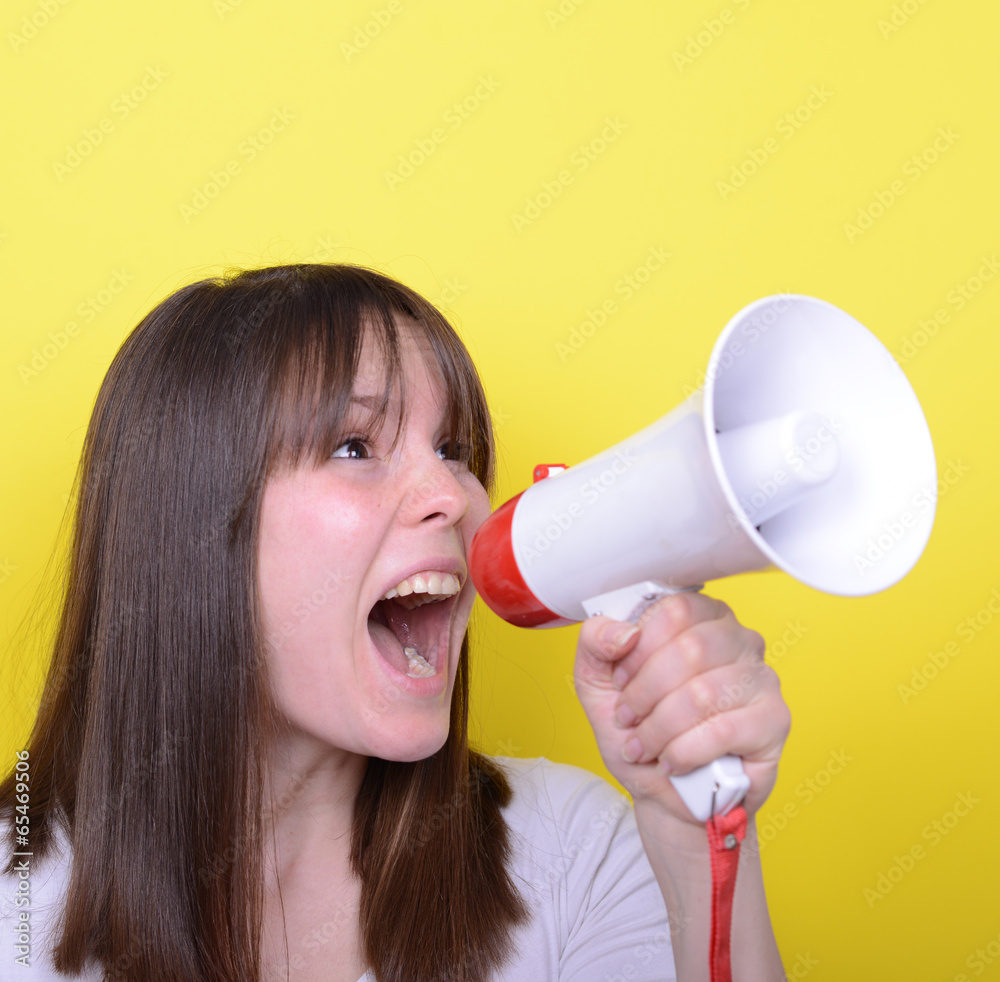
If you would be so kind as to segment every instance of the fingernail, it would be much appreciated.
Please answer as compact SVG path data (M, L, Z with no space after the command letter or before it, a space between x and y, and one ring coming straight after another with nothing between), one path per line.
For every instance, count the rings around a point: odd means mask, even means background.
M613 651L620 649L632 639L639 631L638 625L624 625L620 627L608 629L604 637L605 641Z
M661 759L657 764L656 770L667 777L672 772L672 768L669 762L665 759Z
M612 675L612 682L614 687L619 691L621 691L629 681L627 672L620 666L615 668Z
M627 728L633 725L636 720L636 716L627 704L622 704L616 709L615 718L616 725L622 728Z
M632 763L638 760L643 755L643 748L640 742L637 738L633 737L622 747L622 756L627 762Z

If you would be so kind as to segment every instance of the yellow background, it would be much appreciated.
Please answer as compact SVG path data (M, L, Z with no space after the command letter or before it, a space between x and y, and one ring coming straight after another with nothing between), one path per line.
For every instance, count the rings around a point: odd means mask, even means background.
M0 239L3 290L1 604L4 650L0 751L7 762L27 734L45 656L25 625L55 543L93 398L116 349L140 316L172 290L224 267L317 259L374 264L446 306L480 366L496 419L501 456L500 502L527 484L535 462L579 461L664 414L698 384L716 335L735 311L760 296L785 291L819 295L852 313L897 354L921 342L904 366L927 414L944 483L932 540L914 572L884 595L850 601L817 593L778 573L743 576L709 586L767 639L794 719L778 785L758 821L770 830L763 857L774 924L788 971L819 980L999 978L1000 784L996 758L1000 628L986 605L1000 581L995 519L999 281L993 273L959 311L955 291L998 249L997 6L984 0L806 3L754 0L672 3L575 0L489 4L412 0L285 4L253 0L184 0L164 6L75 0L13 0L0 18L0 68L5 99ZM479 609L475 736L486 751L564 760L606 774L569 683L577 631L519 632ZM898 688L950 641L959 653L906 703ZM979 802L935 845L923 834L964 792ZM876 902L865 898L901 855L922 844L925 855ZM654 246L672 255L627 301L617 284L645 263ZM573 330L609 298L619 309L567 355ZM894 185L904 189L861 235L845 229ZM750 155L777 146L739 188L719 188ZM939 127L953 136L925 171L910 160L933 145ZM949 317L932 338L916 332L942 308ZM544 193L564 170L571 178L551 200ZM834 776L827 767L834 752L851 758ZM778 126L798 109L800 126ZM979 631L959 632L978 613Z

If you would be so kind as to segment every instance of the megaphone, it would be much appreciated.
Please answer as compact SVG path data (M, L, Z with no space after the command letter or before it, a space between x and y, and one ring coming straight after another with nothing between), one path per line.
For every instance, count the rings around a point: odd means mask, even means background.
M925 548L933 524L937 492L936 464L930 433L914 391L892 355L861 323L830 303L809 296L785 294L760 298L737 313L724 328L711 353L703 387L655 423L575 466L536 467L536 482L496 510L479 529L470 548L470 575L484 603L505 620L521 627L555 627L601 614L635 622L645 608L667 594L701 588L707 581L744 572L778 568L817 590L844 596L865 596L891 587L913 567ZM739 804L749 785L739 758L729 756L671 781L696 818L704 821Z

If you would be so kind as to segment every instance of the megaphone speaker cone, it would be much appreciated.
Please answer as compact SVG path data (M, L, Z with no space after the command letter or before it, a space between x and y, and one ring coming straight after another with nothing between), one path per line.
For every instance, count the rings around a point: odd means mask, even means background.
M909 571L925 549L933 523L937 481L933 445L919 402L904 373L881 342L855 319L826 301L799 295L779 295L760 299L735 315L720 335L710 358L704 390L703 417L709 453L729 505L757 546L775 565L812 587L839 595L866 595L888 588Z

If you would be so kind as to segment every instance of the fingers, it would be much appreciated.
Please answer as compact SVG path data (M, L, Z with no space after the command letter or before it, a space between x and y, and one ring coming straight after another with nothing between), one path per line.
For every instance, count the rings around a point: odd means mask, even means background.
M658 764L664 774L682 775L728 753L743 756L753 785L747 799L759 805L773 785L781 751L790 728L789 712L781 697L778 677L764 661L764 639L756 632L743 627L726 604L700 593L690 592L665 597L644 612L637 625L639 632L615 644L613 638L631 626L602 616L589 619L581 629L576 670L577 687L586 708L590 705L600 741L601 725L613 727L605 740L617 761L622 757L629 765Z
M764 641L759 634L740 625L728 610L726 615L718 620L697 622L658 650L642 653L645 657L623 688L618 707L624 726L642 719L660 702L702 674L735 662L746 665L763 663ZM636 648L621 661L620 668L630 661L635 666L637 655L649 639L642 635Z
M729 618L736 622L730 609L722 602L698 592L685 592L666 597L655 603L643 613L639 620L640 636L639 641L628 655L619 662L615 672L616 683L622 688L639 670L652 654L670 643L697 624Z
M609 695L613 693L612 673L615 668L615 663L635 646L640 630L634 625L616 621L610 618L601 616L588 619L583 624L578 640L575 673L577 681L599 686L607 691Z
M777 757L789 731L790 721L788 710L780 696L780 683L774 671L762 662L737 662L702 672L658 702L647 715L636 723L630 737L638 742L631 747L633 754L641 748L641 754L632 762L643 763L659 760L669 766L669 772L684 773L728 753L759 760Z
M753 764L768 764L777 765L790 728L790 715L782 702L779 707L761 701L711 718L704 723L686 731L666 745L658 756L661 772L682 775L714 760L725 754L734 754Z

